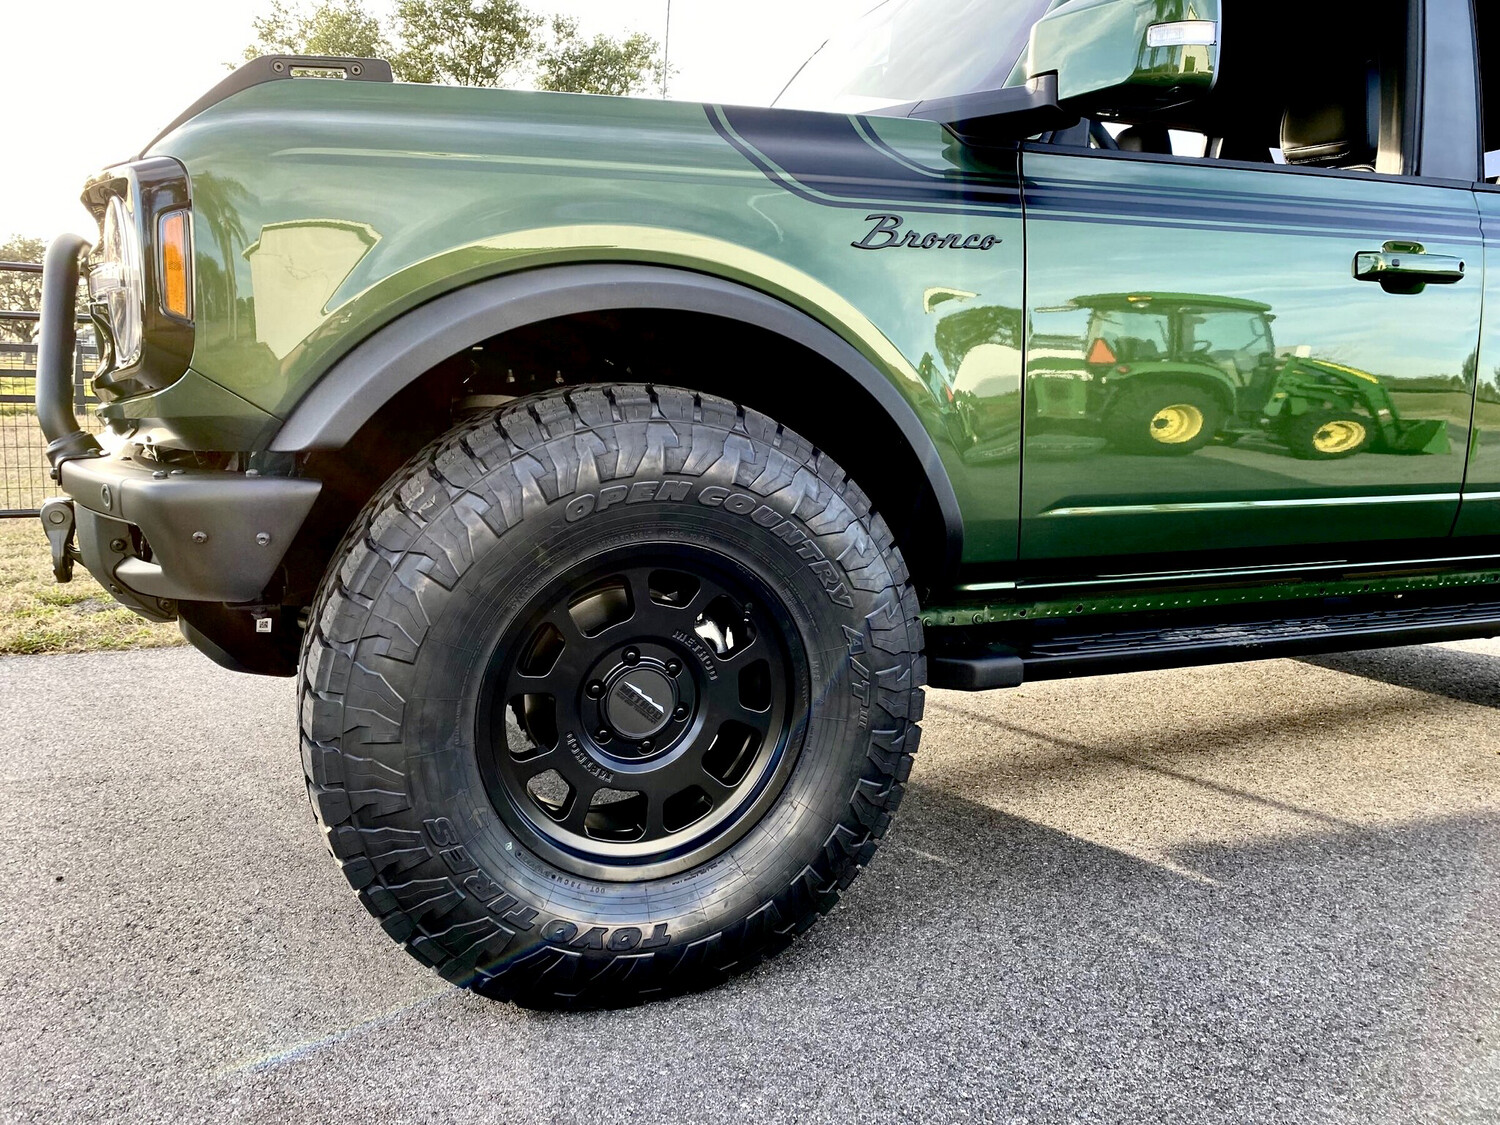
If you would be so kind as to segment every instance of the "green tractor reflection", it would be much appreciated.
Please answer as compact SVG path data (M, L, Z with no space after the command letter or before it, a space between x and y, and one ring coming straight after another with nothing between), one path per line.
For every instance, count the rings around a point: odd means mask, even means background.
M1228 445L1251 433L1264 435L1297 457L1316 460L1342 459L1364 451L1438 454L1450 451L1445 421L1405 421L1379 379L1366 371L1296 353L1278 356L1272 334L1270 305L1235 298L1175 293L1122 293L1078 297L1065 307L1037 310L1028 360L1033 418L1096 428L1116 449L1143 454L1184 455L1215 441Z

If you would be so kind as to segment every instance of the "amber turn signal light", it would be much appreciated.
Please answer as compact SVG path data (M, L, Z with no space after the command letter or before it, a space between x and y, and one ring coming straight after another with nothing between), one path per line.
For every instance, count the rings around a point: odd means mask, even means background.
M162 281L160 298L163 310L169 314L184 319L190 319L192 315L191 301L192 289L191 266L191 230L188 211L178 210L163 215L159 222L159 249Z

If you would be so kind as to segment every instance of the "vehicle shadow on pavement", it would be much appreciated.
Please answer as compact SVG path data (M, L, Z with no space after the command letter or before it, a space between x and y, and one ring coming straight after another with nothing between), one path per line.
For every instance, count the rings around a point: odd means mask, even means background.
M1500 761L1486 712L1323 666L1285 662L1037 685L983 698L931 692L922 749L903 805L878 856L835 909L779 957L718 989L622 1011L538 1014L454 990L392 945L353 898L311 825L294 753L282 736L295 717L287 684L233 679L185 653L0 664L34 705L13 732L4 906L0 1118L48 1120L407 1120L938 1121L1500 1121ZM1403 649L1386 674L1454 686L1479 672L1460 652ZM191 771L157 730L198 731ZM81 725L90 705L109 715L155 714L155 724ZM84 704L64 688L95 682L104 702ZM73 713L57 736L56 698ZM212 725L203 723L203 699L219 701Z
M1172 850L1170 866L966 799L938 782L916 782L881 855L835 910L782 957L717 990L619 1012L547 1015L461 1001L472 1039L504 1034L532 1094L567 1117L604 1098L617 1106L659 1106L665 1089L689 1120L727 1120L755 1105L757 1120L926 1120L953 1115L1027 1121L1481 1119L1496 1108L1500 1079L1500 945L1495 926L1500 816L1444 816L1372 830L1313 823L1295 834L1264 839L1212 841ZM1178 811L1166 805L1142 814L1171 819ZM809 1063L837 1055L836 1073ZM331 1072L356 1056L319 1062Z
M1439 1120L1500 1111L1500 930L1494 921L1499 900L1500 815L1439 817L1372 829L1309 823L1299 832L1262 839L1206 840L1145 858L968 801L935 785L914 785L890 846L844 907L841 977L860 982L859 993L908 998L916 1007L891 1019L890 1033L922 1048L907 1059L908 1076L927 1074L925 1097L942 1099L941 1071L999 1076L992 1105L1003 1117L1260 1120L1289 1119L1426 1116ZM1179 812L1168 804L1133 815L1172 818Z
M1364 677L1393 685L1445 696L1460 701L1490 707L1500 707L1500 656L1432 645L1412 648L1368 650L1303 658L1302 663Z

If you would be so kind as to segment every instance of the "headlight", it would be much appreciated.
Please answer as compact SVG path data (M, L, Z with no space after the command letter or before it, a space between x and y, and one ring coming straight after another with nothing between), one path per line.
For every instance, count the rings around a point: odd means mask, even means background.
M107 205L99 254L89 273L90 298L103 306L113 343L114 367L121 368L135 364L141 358L144 290L140 236L122 198L114 195Z

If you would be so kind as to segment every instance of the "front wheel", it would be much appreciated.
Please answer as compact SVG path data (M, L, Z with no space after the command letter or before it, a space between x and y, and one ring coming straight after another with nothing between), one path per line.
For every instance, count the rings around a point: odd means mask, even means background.
M810 444L765 417L721 400L665 388L618 386L562 391L526 400L452 432L409 465L368 505L325 578L305 649L301 693L304 760L313 807L345 874L389 934L454 982L536 1006L620 1004L712 984L776 951L828 909L871 856L899 801L919 735L924 669L916 601L889 530L854 483Z

